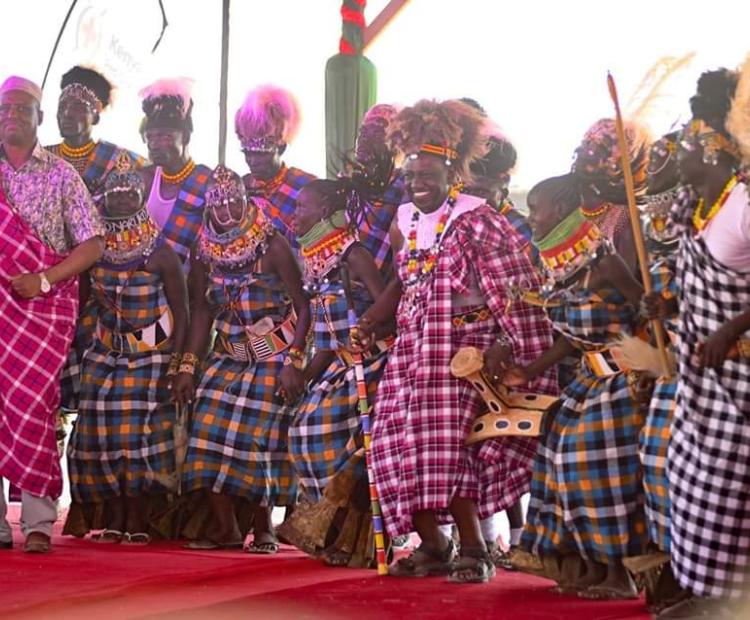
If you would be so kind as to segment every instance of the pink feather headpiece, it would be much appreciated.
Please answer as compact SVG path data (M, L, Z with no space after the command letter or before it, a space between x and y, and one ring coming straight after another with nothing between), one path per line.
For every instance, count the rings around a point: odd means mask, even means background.
M153 99L169 97L175 97L181 99L181 108L183 117L186 117L190 109L192 91L194 84L194 80L186 77L180 77L176 78L166 78L158 80L140 90L139 95L144 102Z
M258 146L259 141L270 140L277 143L289 144L297 134L300 122L300 110L296 99L289 91L273 85L264 85L251 90L247 95L243 104L235 114L235 131L244 149Z

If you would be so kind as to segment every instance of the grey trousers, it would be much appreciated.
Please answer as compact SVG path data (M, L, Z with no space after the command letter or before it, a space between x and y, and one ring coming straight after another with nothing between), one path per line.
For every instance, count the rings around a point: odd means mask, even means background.
M54 500L49 497L39 497L23 491L22 496L21 529L24 538L33 532L39 532L51 537L53 525L57 519L57 510ZM9 523L6 518L7 506L2 484L2 479L0 479L0 542L6 542L12 540L12 531Z

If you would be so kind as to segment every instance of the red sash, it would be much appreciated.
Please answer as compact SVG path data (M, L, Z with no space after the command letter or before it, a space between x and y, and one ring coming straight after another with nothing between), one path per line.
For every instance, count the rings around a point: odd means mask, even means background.
M62 478L55 434L55 425L60 396L60 374L73 339L78 311L78 282L76 277L56 283L48 294L43 294L31 299L23 299L12 290L11 276L45 271L65 258L41 242L9 205L0 191L0 341L3 345L0 349L0 475L23 490L38 496L58 497L62 491Z

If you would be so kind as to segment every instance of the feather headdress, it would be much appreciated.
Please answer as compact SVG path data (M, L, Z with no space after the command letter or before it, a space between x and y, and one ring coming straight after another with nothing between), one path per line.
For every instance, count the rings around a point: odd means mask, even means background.
M252 90L248 93L243 104L237 111L235 117L235 131L243 147L247 148L251 142L266 138L271 138L279 143L289 144L295 137L299 128L300 120L300 110L297 100L289 91L273 85L263 85Z
M142 131L152 128L157 128L175 129L192 132L192 121L191 116L193 104L191 96L194 80L184 77L178 78L167 78L159 80L141 90L139 94L142 98L142 108L146 118L142 124Z
M750 55L749 53L739 71L739 79L726 124L726 129L739 146L741 152L743 164L750 165Z
M389 127L388 137L391 147L400 155L410 155L420 153L425 145L435 146L455 152L453 164L463 182L468 182L471 177L469 166L472 162L484 156L487 150L487 140L485 119L477 109L459 100L448 100L440 102L433 100L421 100L413 106L405 108L393 119Z
M68 98L78 99L97 111L105 109L110 105L114 88L107 78L100 72L92 67L77 65L72 68L62 76L60 85L61 91L60 100L62 101Z

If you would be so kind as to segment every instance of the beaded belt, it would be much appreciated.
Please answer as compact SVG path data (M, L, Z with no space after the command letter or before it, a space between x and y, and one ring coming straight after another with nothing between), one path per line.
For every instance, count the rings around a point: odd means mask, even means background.
M477 308L453 315L451 319L453 326L460 327L478 322L489 320L493 316L489 308L485 306Z
M96 337L108 350L120 353L136 353L168 349L171 345L171 336L173 328L172 315L170 310L166 310L156 322L135 332L118 332L107 328L98 322L96 332Z
M289 317L266 334L252 336L248 331L248 340L230 341L225 337L221 336L216 342L217 348L237 361L247 362L254 361L264 361L288 349L293 344L296 328L296 315L293 311Z

